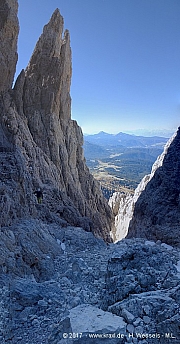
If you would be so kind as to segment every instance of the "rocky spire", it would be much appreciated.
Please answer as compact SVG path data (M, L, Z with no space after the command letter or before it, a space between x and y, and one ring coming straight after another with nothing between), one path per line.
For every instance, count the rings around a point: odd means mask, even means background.
M132 219L130 223L127 238L138 237L143 237L154 240L159 239L169 244L180 246L179 232L180 222L180 153L180 128L178 128L177 132L169 141L165 147L163 154L159 157L153 166L151 174L147 180L146 184L142 187L142 191L136 201L134 208Z
M0 5L0 92L9 90L12 86L13 81L16 67L17 59L17 42L19 27L17 16L18 6L17 0L1 0Z
M99 183L94 179L86 165L83 153L83 137L81 129L74 120L71 120L71 108L70 87L72 70L70 40L68 31L63 32L63 19L58 9L53 14L48 24L44 27L43 32L37 43L27 68L21 72L12 91L3 95L3 100L0 104L2 117L0 124L0 146L3 153L2 167L4 175L3 194L3 201L0 210L3 218L2 225L6 225L12 223L14 219L26 216L38 217L59 223L62 218L69 223L93 231L95 235L102 237L106 240L110 240L110 232L112 225L112 213L101 191ZM36 206L33 192L38 185L45 191L46 196L43 201L43 205L39 211ZM11 182L5 183L7 176L5 171L12 171L13 164L13 174L9 172L11 176ZM9 152L9 163L6 158L7 148ZM4 202L8 199L8 203L6 211ZM14 5L14 0L8 1Z
M48 24L44 27L43 32L38 41L32 56L25 72L26 77L24 91L24 104L27 117L31 117L35 116L39 113L44 116L51 113L62 119L69 120L70 118L71 107L70 90L70 86L72 70L71 65L71 57L70 40L68 31L65 31L64 36L62 36L63 32L63 19L58 9L56 9L51 18Z

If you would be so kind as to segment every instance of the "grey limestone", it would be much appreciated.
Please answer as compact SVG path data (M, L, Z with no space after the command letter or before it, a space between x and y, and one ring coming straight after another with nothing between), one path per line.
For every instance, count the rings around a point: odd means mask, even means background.
M178 246L179 216L179 131L168 146L157 168L154 168L153 174L138 199L134 211L129 236L136 237L113 244L110 235L113 231L113 214L102 194L99 184L89 172L83 154L83 138L81 128L71 118L71 107L70 88L72 68L71 61L70 34L63 27L63 19L58 9L53 14L49 22L44 28L35 48L27 68L20 73L12 90L12 85L17 58L17 39L19 27L17 16L17 0L2 0L0 6L1 13L0 20L0 69L2 77L0 83L0 244L0 340L2 344L85 344L123 344L128 343L143 344L172 344L179 344L180 264L180 255ZM42 204L38 204L34 192L40 186L44 195ZM89 337L94 333L99 336L95 338Z

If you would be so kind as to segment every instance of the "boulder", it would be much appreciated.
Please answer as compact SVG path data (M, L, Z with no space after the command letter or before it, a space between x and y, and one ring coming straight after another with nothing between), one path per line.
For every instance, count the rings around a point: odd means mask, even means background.
M59 328L63 327L63 333L59 329L59 339L61 339L60 343L66 340L68 344L71 341L76 344L85 343L103 343L104 341L109 344L116 344L119 338L125 338L126 324L121 317L112 314L108 312L105 312L95 307L85 304L87 305L80 305L76 307L71 309L68 317L61 321ZM62 326L66 323L66 327ZM71 331L68 329L71 328Z

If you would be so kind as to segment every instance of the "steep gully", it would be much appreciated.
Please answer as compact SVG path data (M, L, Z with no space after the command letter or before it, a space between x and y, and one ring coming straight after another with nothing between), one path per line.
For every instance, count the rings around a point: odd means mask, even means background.
M107 334L106 343L142 343L172 343L179 343L180 265L179 249L161 242L153 232L153 237L147 240L150 230L150 226L141 239L125 239L115 245L111 243L110 232L114 233L112 212L103 197L99 185L90 174L86 166L82 148L82 133L76 122L71 120L70 111L71 50L68 30L63 34L63 19L58 10L55 11L37 43L29 64L20 74L12 90L12 85L17 59L17 40L19 28L17 16L18 4L16 0L3 0L0 5L1 75L0 90L1 94L0 109L0 169L1 173L0 196L1 229L0 234L1 253L0 258L0 338L2 343L22 344L41 343L93 343L98 344L102 342L101 334ZM153 180L162 198L163 186L168 184L167 178L172 176L173 189L179 185L177 179L179 162L179 131L168 149L162 165L156 171L139 198L140 199ZM173 190L173 198L168 192L169 217L173 214L174 221L170 231L174 237L173 230L178 222L177 199ZM141 218L145 228L144 214L149 208L142 206L136 228L133 223L128 235L141 236ZM44 190L43 204L37 205L34 192L38 186ZM94 333L100 336L95 339L90 336ZM159 225L154 217L153 224ZM176 168L172 169L171 161ZM173 244L178 245L174 238Z

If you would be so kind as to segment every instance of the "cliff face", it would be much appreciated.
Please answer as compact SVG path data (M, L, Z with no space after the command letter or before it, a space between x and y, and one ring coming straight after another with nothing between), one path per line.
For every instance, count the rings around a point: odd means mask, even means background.
M143 237L154 240L161 240L169 244L180 246L179 232L180 220L180 177L179 179L180 171L180 127L177 132L169 141L165 147L163 154L159 157L153 166L152 173L148 176L147 181L144 185L141 192L135 202L133 214L129 227L127 238L138 237Z
M18 7L17 0L1 0L0 7L0 40L1 44L0 55L0 76L1 74L0 83L0 92L5 91L10 89L12 85L17 61L17 41L19 29L18 21L17 16L17 9Z
M101 192L100 187L89 172L83 154L83 136L80 128L75 121L71 120L71 109L70 86L72 69L71 64L71 57L70 40L68 30L63 35L63 19L58 10L54 12L49 22L44 28L26 70L21 72L16 82L13 90L11 89L17 58L16 46L19 27L17 17L17 1L3 1L4 19L1 18L1 39L2 50L0 67L6 65L1 83L0 118L0 148L1 162L0 166L2 175L1 186L1 210L2 217L1 226L10 225L16 219L30 216L60 223L65 221L71 224L81 226L87 230L91 230L98 236L102 236L106 241L110 240L109 234L112 224L112 213ZM38 186L44 190L44 200L41 206L37 205L34 192ZM10 46L12 55L7 59ZM11 42L9 38L7 32L11 32Z

